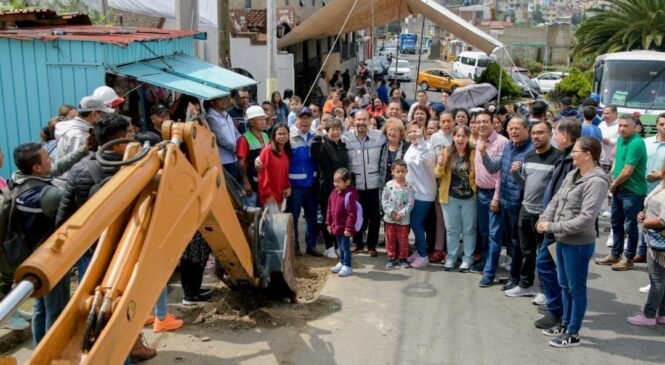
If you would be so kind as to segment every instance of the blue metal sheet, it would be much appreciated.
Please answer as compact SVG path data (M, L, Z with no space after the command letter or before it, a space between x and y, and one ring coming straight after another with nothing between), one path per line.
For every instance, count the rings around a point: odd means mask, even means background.
M208 100L229 95L228 91L205 85L199 82L188 79L178 75L163 71L155 67L152 67L145 63L136 63L109 70L112 72L123 75L127 75L135 78L140 81L177 91L183 93L201 98L201 99Z
M228 91L257 84L257 81L234 72L187 55L180 54L170 57L163 58L163 62L159 60L154 60L149 63L150 66L162 68L166 67L165 63L171 65L171 69L168 69L168 72L175 74Z

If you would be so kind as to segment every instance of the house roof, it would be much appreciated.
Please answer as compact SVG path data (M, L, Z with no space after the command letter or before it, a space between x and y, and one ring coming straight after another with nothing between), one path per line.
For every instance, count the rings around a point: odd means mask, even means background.
M40 26L36 27L0 30L0 38L5 38L25 40L34 40L51 41L63 39L68 40L89 41L114 44L120 46L127 46L134 42L138 42L171 39L195 36L195 38L205 37L205 33L183 30L148 28L136 28L101 26L70 25L55 26Z

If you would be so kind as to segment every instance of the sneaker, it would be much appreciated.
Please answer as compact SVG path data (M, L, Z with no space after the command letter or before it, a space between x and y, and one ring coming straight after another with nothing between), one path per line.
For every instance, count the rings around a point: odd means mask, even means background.
M646 257L641 255L636 255L633 259L633 263L646 263Z
M20 317L27 321L31 321L33 313L19 309L16 312Z
M641 313L638 313L633 316L627 318L627 322L631 324L636 326L647 327L655 327L657 324L657 319L655 318L647 318L642 311Z
M388 259L386 263L386 268L392 268L396 267L397 263L395 259Z
M534 326L539 329L548 329L553 327L561 323L561 318L554 315L548 312L542 317L534 322Z
M155 321L155 316L151 314L152 315L149 315L144 323L144 325L152 325Z
M650 284L647 285L643 287L639 288L639 292L645 293L649 293L650 289Z
M502 286L502 291L504 291L504 292L514 288L518 286L518 283L511 280L510 279L507 283Z
M567 325L560 323L558 323L553 326L542 331L543 334L549 337L558 337L564 334L566 330Z
M625 257L622 260L617 263L616 263L611 266L612 270L617 271L624 271L631 270L634 268L633 261L632 259L629 259Z
M462 262L462 263L459 268L459 272L465 273L469 272L471 264L470 264L466 262Z
M419 256L417 252L418 251L415 251L406 259L408 263L411 263L416 260Z
M211 292L207 295L203 295L199 294L191 296L186 294L183 298L182 303L184 305L194 305L209 301L210 300L212 296Z
M330 247L324 251L324 257L333 259L337 259L338 257L333 247Z
M430 263L440 263L445 259L445 255L443 251L439 250L434 250L436 251L431 252L428 257Z
M611 230L610 230L608 239L607 239L606 243L606 247L613 247L614 242L613 239L613 234Z
M347 277L352 275L353 273L352 268L349 266L344 265L339 272L338 276L341 277Z
M147 341L141 332L134 345L130 352L129 357L131 363L133 364L151 359L155 357L157 353L156 349L148 347Z
M560 336L556 338L549 341L550 346L558 348L562 348L575 347L580 345L580 340L579 335L573 335L565 333Z
M484 273L484 266L478 263L471 265L469 270L471 273L482 274Z
M500 267L507 271L509 271L511 270L512 258L509 256L507 256L504 261L504 262L500 264Z
M20 316L21 315L16 312L15 311L7 322L3 323L2 327L14 331L21 331L30 328L31 324Z
M443 266L443 271L452 271L454 268L454 263L451 261L446 261L444 265Z
M306 252L307 255L314 257L323 257L323 254L319 252L314 249L307 249Z
M484 288L490 287L493 285L494 281L493 279L486 276L483 276L478 285L479 287Z
M199 296L208 297L212 297L212 289L204 289L202 288L198 290L198 294Z
M369 249L368 252L368 256L371 257L377 257L378 255L378 253L376 249Z
M153 327L153 332L157 333L176 330L180 328L184 325L184 321L176 318L172 313L168 313L163 320L156 318Z
M665 325L665 316L657 316L656 318L657 324L661 325Z
M508 297L531 297L535 295L531 288L522 288L522 287L518 285L513 288L505 291L504 290L504 295Z
M341 262L338 262L335 266L330 269L332 273L336 273L335 274L339 273L343 266Z
M427 266L428 266L429 262L427 256L423 257L418 256L420 257L416 258L412 263L411 261L411 267L416 268L423 268Z
M602 213L602 217L609 218L611 217L611 212L609 210L606 210Z
M532 304L537 305L545 305L547 304L547 300L544 294L545 293L538 293L532 301Z
M405 268L410 268L410 265L408 261L404 259L400 260L399 259L399 263L400 267Z
M545 315L545 314L549 313L549 308L548 310L547 304L543 304L545 305L538 305L537 308L538 313Z
M608 254L607 256L601 259L595 259L594 262L598 265L604 265L609 266L618 263L620 260L616 257L611 254Z

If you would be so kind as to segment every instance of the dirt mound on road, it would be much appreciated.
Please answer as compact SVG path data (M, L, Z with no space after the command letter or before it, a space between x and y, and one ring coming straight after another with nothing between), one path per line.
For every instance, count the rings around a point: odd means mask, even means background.
M206 286L213 288L213 299L207 303L195 306L178 305L178 309L186 323L198 324L207 327L219 327L235 331L249 330L257 327L270 328L288 325L296 325L325 315L338 310L340 306L338 302L333 299L319 296L327 278L330 267L334 261L328 259L309 257L297 257L295 270L298 288L297 297L297 303L291 303L287 300L279 300L275 299L262 290L255 288L240 288L233 290L214 278L214 275L206 275Z

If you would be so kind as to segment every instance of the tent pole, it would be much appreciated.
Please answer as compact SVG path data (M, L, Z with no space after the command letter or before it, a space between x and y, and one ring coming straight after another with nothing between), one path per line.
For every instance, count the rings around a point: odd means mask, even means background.
M375 1L371 0L371 43L372 57L373 63L371 68L370 69L372 81L372 85L374 85L375 79L374 64L376 58L375 57L375 45L376 37L375 39L374 11L374 7ZM367 90L369 94L373 96L376 92L377 91L371 92Z
M422 54L422 48L424 36L425 22L425 18L426 18L424 14L421 14L422 18L422 22L420 38L420 43L418 51L419 53L418 62L417 66L416 79L414 83L414 98L417 93L417 90L418 86L417 81L420 70Z
M502 79L503 71L500 60L497 60L498 64L500 68L499 82L498 86L497 103L497 109L500 105L501 107L501 101L500 103L501 97Z
M397 44L396 51L396 65L398 64L401 46L401 42L402 22L401 14L402 0L399 0L398 15L398 29L399 31ZM388 64L388 75L385 76L389 79L389 73L390 69L392 66L392 64ZM395 83L396 81L397 83L397 79L395 74ZM406 97L405 95L401 95L401 97ZM395 73L396 73L397 69L396 67L395 69ZM404 93L401 90L400 93Z

